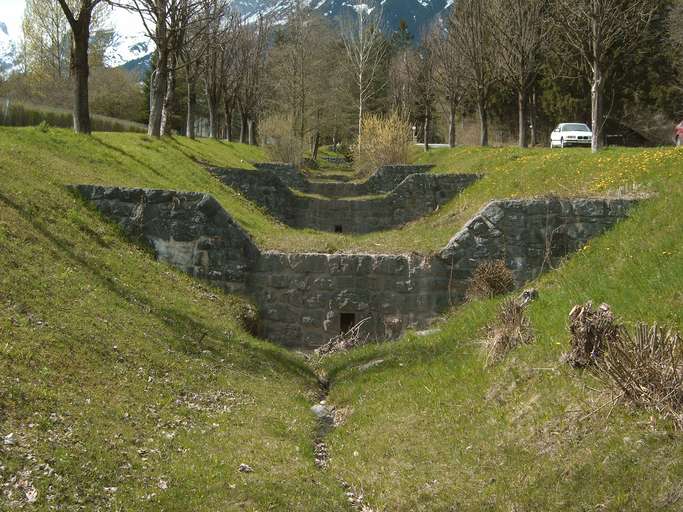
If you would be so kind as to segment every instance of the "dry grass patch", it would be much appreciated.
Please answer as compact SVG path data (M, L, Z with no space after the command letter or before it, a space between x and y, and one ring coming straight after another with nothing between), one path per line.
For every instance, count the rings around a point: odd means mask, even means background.
M497 315L496 321L493 325L488 327L488 336L485 343L486 351L486 366L498 363L512 350L521 345L527 344L532 342L534 338L530 322L525 310L525 306L521 304L516 299L510 298L503 302Z
M569 323L571 350L562 356L562 362L566 362L576 368L584 368L590 366L602 356L606 347L618 338L621 326L612 313L609 305L603 303L596 310L593 305L590 301L583 305L576 305L569 314Z
M490 298L507 293L513 290L515 286L512 273L503 260L497 260L493 261L484 261L476 268L471 279L470 279L466 295L467 300L485 299Z
M679 333L653 325L638 324L633 335L625 328L619 329L617 334L609 342L602 358L597 359L592 370L599 378L618 391L619 397L636 406L653 412L664 418L671 418L679 429L683 429L683 341Z

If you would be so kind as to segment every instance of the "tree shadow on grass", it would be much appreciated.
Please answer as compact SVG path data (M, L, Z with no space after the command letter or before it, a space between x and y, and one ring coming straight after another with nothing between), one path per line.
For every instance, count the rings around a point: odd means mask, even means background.
M160 177L164 177L162 173L137 157L119 147L117 147L105 142L98 137L93 135L92 140L109 150L120 154L136 163L138 165L148 170L154 174Z
M48 249L57 258L64 257L80 268L86 270L99 284L134 306L141 307L178 333L179 340L189 333L194 341L185 341L177 343L175 348L189 356L200 357L203 351L208 350L214 357L219 358L224 354L202 341L208 337L226 343L239 343L248 351L256 355L259 361L271 361L290 373L308 379L315 378L311 369L301 360L264 342L258 343L248 341L242 342L229 338L218 329L207 325L174 308L153 303L148 298L134 290L121 286L114 278L106 274L103 269L79 255L73 249L73 242L58 236L56 232L38 220L35 215L0 191L0 203L12 209L28 224L53 246ZM244 340L250 339L245 335Z

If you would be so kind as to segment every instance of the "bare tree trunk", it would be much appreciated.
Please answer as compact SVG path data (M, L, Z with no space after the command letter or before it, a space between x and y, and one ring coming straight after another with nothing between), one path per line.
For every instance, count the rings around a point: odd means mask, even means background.
M214 101L208 101L209 127L209 137L215 139L219 139L219 115L217 106Z
M316 159L317 161L319 148L320 140L320 132L317 128L316 130L313 139L312 149L311 152L312 158L315 162Z
M195 117L197 101L196 83L194 77L188 76L187 87L188 85L187 94L187 107L186 130L186 136L194 140L196 136L195 127Z
M71 57L71 67L74 79L74 103L73 112L74 130L76 133L87 134L91 134L91 124L89 108L89 68L88 57L89 35L89 21L83 20L79 20L79 26L73 33L73 39Z
M225 138L228 142L232 142L232 128L233 110L232 101L224 97L225 124Z
M251 145L255 145L256 141L255 132L255 122L250 118L247 119L248 129L248 144Z
M536 91L535 86L531 97L529 115L530 113L530 143L531 147L535 147L537 143L536 120Z
M220 127L219 123L220 119L220 94L217 94L216 87L211 85L207 79L206 88L206 94L207 106L209 117L209 137L216 139L218 139L220 135Z
M455 103L451 101L449 108L449 128L448 139L449 147L454 149L456 142L456 108Z
M480 98L478 102L478 110L480 122L480 145L484 147L489 145L488 122L488 113L487 108L482 98Z
M526 91L522 89L523 90L518 91L518 111L519 135L518 144L520 148L527 148L527 110L528 96Z
M425 110L424 131L424 152L428 152L430 148L429 145L429 138L430 132L429 134L430 120L430 111L428 105Z
M359 156L362 154L362 128L364 111L363 106L363 98L362 87L359 96L359 102L358 125L358 135L357 148L357 152ZM362 84L362 77L360 81Z
M176 77L176 58L173 54L170 59L171 63L168 72L167 87L162 110L160 134L164 136L171 134L171 124L175 99Z
M163 106L166 93L166 89L168 77L168 60L167 53L162 50L158 50L158 60L156 69L153 73L150 85L150 112L148 130L148 135L158 137L161 135L161 126Z
M602 73L598 65L594 65L593 82L591 88L592 116L592 140L591 144L592 152L598 152L603 146L602 134L603 130L603 95L604 83Z
M247 122L247 117L246 113L242 112L241 113L240 138L239 141L241 143L245 143L247 138L248 127Z

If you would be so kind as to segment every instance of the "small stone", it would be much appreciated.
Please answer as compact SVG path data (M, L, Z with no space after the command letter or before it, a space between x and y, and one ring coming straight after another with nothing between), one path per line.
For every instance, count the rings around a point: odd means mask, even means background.
M16 444L16 441L14 433L10 433L3 437L3 444L7 446L11 446Z
M317 418L322 419L330 417L332 410L325 405L321 403L322 404L317 404L311 407L311 411L315 414Z
M253 468L246 464L240 464L238 471L244 473L250 473L254 472Z
M34 503L37 501L38 495L38 491L30 484L29 483L27 487L25 490L26 501L29 503Z

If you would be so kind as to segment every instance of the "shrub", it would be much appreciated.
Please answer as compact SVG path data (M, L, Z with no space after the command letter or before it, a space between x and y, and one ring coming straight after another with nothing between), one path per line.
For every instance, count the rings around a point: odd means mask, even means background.
M610 341L602 358L596 361L592 371L602 380L609 384L619 392L619 397L634 405L656 413L665 418L671 418L679 429L683 429L683 341L680 335L672 330L643 324L638 324L633 335L626 328L620 328L616 337Z
M512 273L503 260L496 260L494 261L484 261L476 268L470 280L466 294L466 298L469 300L489 298L507 293L514 289L514 279Z
M355 166L359 176L366 177L381 166L387 165L408 163L411 155L412 139L410 125L399 113L395 112L387 116L377 115L371 115L364 118L362 124L362 135L353 148L353 157Z
M603 303L597 310L593 308L592 302L588 301L585 305L576 305L569 314L569 323L571 350L562 356L562 361L570 364L576 368L583 368L593 365L603 354L606 347L617 339L621 326L613 315L609 305Z
M531 343L534 338L529 319L525 311L525 306L513 298L508 298L502 303L494 324L488 327L488 334L485 345L486 349L486 366L494 364L500 361L511 351L518 346Z
M262 144L268 153L271 159L282 162L291 163L297 166L301 164L303 158L304 148L303 143L293 130L293 124L291 116L279 115L274 115L265 119L260 123L259 128L263 140Z

